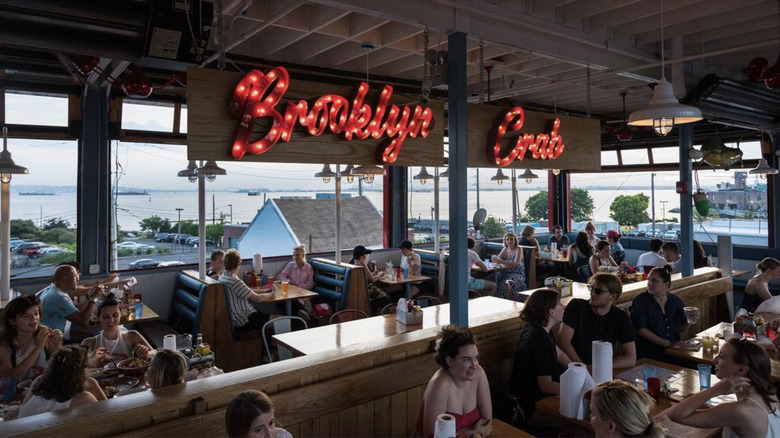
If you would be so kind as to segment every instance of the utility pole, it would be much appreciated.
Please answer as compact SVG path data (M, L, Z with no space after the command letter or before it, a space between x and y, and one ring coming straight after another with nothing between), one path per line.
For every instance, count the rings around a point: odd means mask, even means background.
M177 237L176 235L175 243L178 244L181 233L181 227L180 229L181 221L181 213L183 210L183 208L176 208L176 209L178 213L178 220L177 224L178 228Z
M230 209L230 222L232 225L233 221L233 209L232 204L228 204L228 206Z
M651 233L655 233L655 228L656 226L655 221L655 217L654 184L654 179L656 175L657 174L653 172L652 174L651 172L651 204L652 224Z
M668 201L664 200L660 201L659 201L662 205L662 215L663 227L664 231L666 230L665 215L665 206Z

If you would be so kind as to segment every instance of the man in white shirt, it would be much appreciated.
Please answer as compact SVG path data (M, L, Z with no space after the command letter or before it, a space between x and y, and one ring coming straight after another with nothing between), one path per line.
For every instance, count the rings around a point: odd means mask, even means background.
M398 246L402 253L400 264L400 269L408 269L409 276L420 275L421 257L413 251L413 243L408 240L403 240ZM419 292L419 288L414 284L410 288L410 292L412 296L416 296Z
M679 247L675 242L667 242L662 245L662 252L665 259L672 267L672 274L681 273L681 258L680 254Z
M495 282L483 279L476 279L469 275L468 289L476 291L482 296L493 295L497 286ZM472 268L476 265L479 270L484 272L488 271L488 268L477 253L473 249L475 246L476 242L473 238L469 237L468 242L467 258L469 267Z
M650 240L650 251L639 256L637 263L637 267L644 270L645 273L649 273L653 267L664 267L667 263L666 259L660 254L664 242L660 239L655 238Z

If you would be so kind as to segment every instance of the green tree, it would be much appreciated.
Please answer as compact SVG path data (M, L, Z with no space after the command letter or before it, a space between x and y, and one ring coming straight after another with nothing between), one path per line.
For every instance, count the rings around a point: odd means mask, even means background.
M573 221L584 221L592 218L594 207L594 201L587 190L579 188L573 188L571 191L571 216Z
M622 225L636 226L641 223L646 222L650 220L647 211L649 204L649 197L641 193L634 195L622 195L616 197L610 206L610 218L617 221Z
M69 222L61 218L52 218L48 220L45 223L42 228L43 230L62 229L66 229L70 228Z
M484 236L490 238L501 237L505 234L505 230L502 224L493 216L489 216L484 222L482 231Z
M171 224L169 218L162 218L159 216L155 215L148 218L142 219L139 224L141 228L141 230L146 231L146 230L156 232L171 232Z
M525 210L527 218L531 221L535 221L548 218L548 191L542 191L530 197L525 204Z
M191 221L182 221L181 224L181 234L187 234L195 236L199 235L198 234L198 226L195 222Z
M214 242L218 245L221 240L224 233L224 227L222 223L207 225L205 231L206 239Z
M39 238L43 241L49 243L64 244L62 243L72 244L76 244L76 234L75 230L71 230L63 228L55 228L42 231Z
M24 238L29 238L35 235L38 231L37 227L32 220L12 219L10 221L10 232L11 236L15 237Z
M594 202L588 191L580 188L575 188L571 190L571 216L574 221L583 221L592 217L594 206ZM535 221L541 219L548 219L548 191L542 191L530 197L525 204L525 210L529 221Z

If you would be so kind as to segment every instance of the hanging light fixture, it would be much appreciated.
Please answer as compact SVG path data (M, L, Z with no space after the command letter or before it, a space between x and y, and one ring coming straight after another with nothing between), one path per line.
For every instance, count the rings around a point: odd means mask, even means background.
M363 177L363 179L366 183L371 184L374 180L376 175L385 175L385 170L382 168L375 165L361 165L352 170L352 174L358 177Z
M197 181L197 166L194 160L190 160L188 165L185 169L178 172L177 175L179 177L188 177L189 182L193 183Z
M526 181L526 183L530 184L533 180L538 178L538 175L534 174L531 170L532 169L527 169L524 173L519 176Z
M647 108L633 112L629 117L628 126L652 126L656 133L663 136L667 135L676 125L692 123L703 119L701 112L697 107L680 104L678 99L674 95L673 85L665 80L664 24L663 19L664 9L662 0L661 5L661 78L653 91L653 95Z
M27 174L29 173L28 169L22 166L16 165L7 149L7 128L3 126L3 149L0 153L0 182L7 185L11 180L13 174Z
M758 175L763 180L767 178L767 175L775 175L780 173L777 168L769 165L766 159L762 157L759 161L757 167L749 171L749 174L754 175ZM764 146L764 135L762 131L761 145L762 151ZM774 154L777 155L779 151L775 151Z
M495 176L491 177L491 181L495 181L498 185L504 184L502 183L510 179L508 176L504 175L501 169L499 167Z
M551 169L551 172L556 176L560 175L561 171L562 170L558 168L555 168Z
M442 172L439 176L442 178L449 178L449 168L447 167L444 172Z
M428 172L425 166L423 166L418 174L413 177L414 180L419 180L420 184L422 185L426 184L427 180L433 179L435 177L429 173Z
M346 167L341 173L345 178L348 184L349 183L353 183L354 181L355 175L352 174L354 167L352 164L350 164L346 166Z
M218 166L215 161L209 160L201 167L195 170L196 175L205 174L207 181L212 182L215 180L217 175L225 175L227 174L226 170Z
M323 183L329 183L331 179L331 178L335 178L337 175L331 169L329 165L330 164L325 164L323 167L322 171L315 174L314 176L320 178L322 178Z

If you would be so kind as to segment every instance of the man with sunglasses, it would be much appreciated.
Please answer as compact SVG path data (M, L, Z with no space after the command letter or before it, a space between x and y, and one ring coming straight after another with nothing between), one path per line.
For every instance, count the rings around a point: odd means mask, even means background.
M559 346L573 361L588 364L592 364L592 341L596 340L609 342L613 344L613 368L627 368L635 366L636 358L635 335L629 316L626 312L612 305L622 293L622 285L617 275L606 273L597 273L589 279L590 300L572 299L566 308L559 333ZM621 355L617 356L617 344L620 344Z

